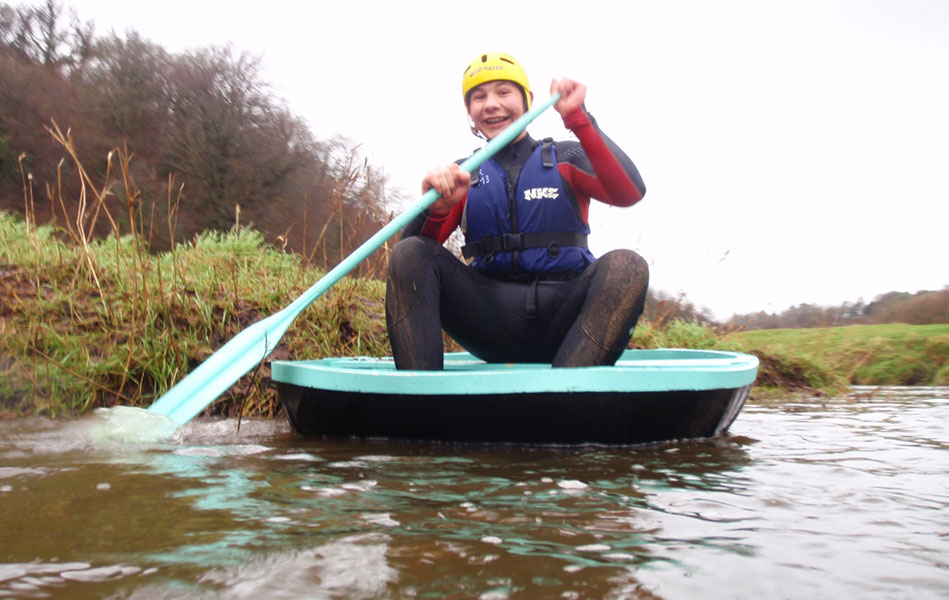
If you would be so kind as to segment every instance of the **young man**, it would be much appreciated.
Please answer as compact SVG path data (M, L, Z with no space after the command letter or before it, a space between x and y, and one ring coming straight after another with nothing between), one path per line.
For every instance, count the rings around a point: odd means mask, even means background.
M598 127L584 107L586 87L568 78L551 83L551 94L558 92L563 96L554 107L580 142L536 141L525 132L484 164L474 178L455 163L431 169L422 180L423 193L434 187L442 196L404 231L391 256L387 283L386 314L393 355L398 369L442 369L443 360L442 328L469 352L488 362L549 362L555 367L612 365L626 347L643 308L648 282L648 268L644 260L632 250L615 250L596 260L587 248L588 210L591 197L614 206L631 206L641 199L646 191L635 165ZM508 54L493 53L479 56L465 69L462 90L473 132L490 140L529 109L533 95L524 69ZM463 252L470 265L461 262L441 245L458 226L466 234Z

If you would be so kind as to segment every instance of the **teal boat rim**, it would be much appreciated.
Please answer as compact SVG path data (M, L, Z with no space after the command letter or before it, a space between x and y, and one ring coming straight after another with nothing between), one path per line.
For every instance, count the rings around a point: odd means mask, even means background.
M333 358L304 361L273 361L271 378L277 382L309 388L346 392L403 395L466 395L541 393L618 392L646 392L690 390L734 389L752 384L757 374L758 358L738 352L683 349L659 349L655 350L626 350L614 366L555 369L548 364L508 363L486 363L464 352L446 354L444 371L397 371L391 358L365 357Z

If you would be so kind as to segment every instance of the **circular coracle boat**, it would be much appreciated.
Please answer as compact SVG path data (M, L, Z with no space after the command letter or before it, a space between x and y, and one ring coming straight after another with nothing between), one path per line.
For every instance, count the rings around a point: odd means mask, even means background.
M443 371L397 371L391 358L338 358L304 361L273 361L271 378L276 382L291 425L301 435L313 437L338 437L484 443L559 444L639 444L717 436L728 428L741 410L757 373L758 358L735 352L681 349L627 350L613 367L552 368L549 364L517 364L485 363L467 353L447 353Z

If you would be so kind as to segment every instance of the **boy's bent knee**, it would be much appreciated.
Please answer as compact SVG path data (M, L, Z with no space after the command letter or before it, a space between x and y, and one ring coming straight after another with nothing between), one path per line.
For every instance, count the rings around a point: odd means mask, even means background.
M388 271L390 280L394 276L401 278L414 278L429 269L443 248L433 240L420 236L412 236L399 241L392 250L389 257Z
M421 236L411 236L400 241L394 246L390 254L390 265L394 262L402 263L406 261L413 262L432 254L432 247L433 241Z
M620 249L609 252L598 259L598 269L604 279L614 282L618 281L627 282L627 284L640 284L648 282L649 274L649 267L645 260L637 253L631 250Z

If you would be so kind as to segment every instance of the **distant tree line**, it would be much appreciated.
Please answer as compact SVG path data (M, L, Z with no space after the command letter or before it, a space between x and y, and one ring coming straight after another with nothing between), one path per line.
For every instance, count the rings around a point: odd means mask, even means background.
M643 316L647 321L657 326L661 327L673 319L678 319L715 326L718 325L709 309L705 307L697 307L682 294L676 296L660 290L648 289L646 297Z
M922 291L914 293L891 292L877 296L868 304L861 299L853 303L845 302L838 306L825 307L811 304L801 304L776 314L761 312L735 315L726 324L727 328L736 329L810 328L865 324L901 323L920 324L949 323L949 285L938 291Z
M259 59L227 48L211 47L174 54L134 33L95 36L94 27L54 0L38 6L0 4L0 210L25 211L31 203L37 220L66 219L88 195L71 154L50 133L54 123L69 134L77 157L92 181L99 181L119 207L135 201L158 250L203 230L229 228L237 217L295 251L333 256L375 231L385 218L385 178L360 158L356 147L344 139L316 140L305 123L276 98L262 78ZM134 188L124 185L131 177Z
M153 249L160 250L207 229L228 229L237 219L262 231L268 240L332 265L386 221L386 199L396 199L381 174L361 159L356 146L344 139L316 140L305 123L276 98L262 78L259 59L227 48L211 47L174 54L132 32L97 37L92 23L83 21L58 0L48 0L39 6L0 4L0 211L21 212L30 209L39 222L72 220L81 204L90 201L89 182L96 182L116 208L133 206L146 226ZM827 326L882 322L949 323L949 288L931 292L882 294L867 305L862 300L833 307L802 304L777 314L762 312L734 316L725 326L748 329ZM687 298L650 290L644 307L647 320L660 324L674 318L718 325L707 308L694 306ZM69 139L73 153L53 138L54 122ZM92 223L102 233L110 232L116 225L102 219ZM121 209L114 210L118 228L130 226ZM90 178L82 180L73 154Z

